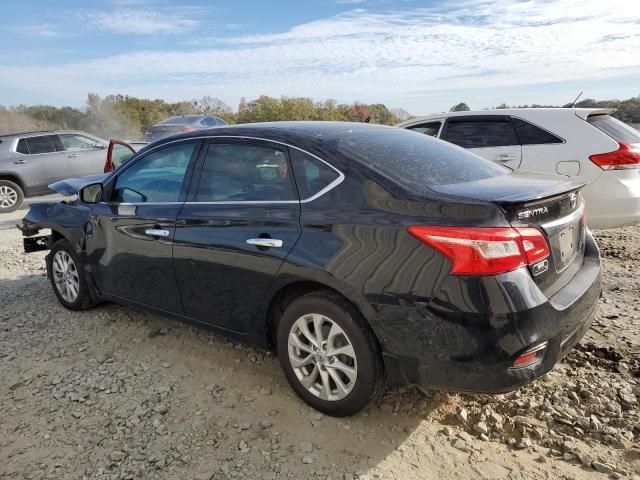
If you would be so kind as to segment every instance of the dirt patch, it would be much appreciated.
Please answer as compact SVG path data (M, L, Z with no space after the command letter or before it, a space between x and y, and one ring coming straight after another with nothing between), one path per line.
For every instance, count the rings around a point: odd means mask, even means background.
M616 250L627 254L605 256L604 293L593 330L569 356L543 379L508 395L472 396L432 392L425 395L412 387L390 391L359 415L348 419L329 418L310 409L292 393L271 353L232 342L216 334L149 313L109 304L84 312L69 312L58 304L44 275L43 253L23 255L17 230L0 230L0 478L179 479L272 479L279 478L358 479L458 478L603 478L640 472L638 395L638 261L635 253L640 242L640 229L629 228L598 235L605 249L619 238Z

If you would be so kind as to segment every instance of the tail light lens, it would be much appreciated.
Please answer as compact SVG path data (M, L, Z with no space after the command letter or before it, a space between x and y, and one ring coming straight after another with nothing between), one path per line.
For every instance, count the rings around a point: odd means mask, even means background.
M190 127L185 127L181 130L184 132L193 132L197 130L196 128Z
M640 144L629 144L619 143L619 148L614 151L600 154L590 155L590 160L604 170L638 168L640 167Z
M548 244L542 233L535 228L469 227L425 226L411 226L408 230L414 237L438 251L449 259L452 265L450 273L454 275L494 275L514 270L537 262L547 257L550 252Z

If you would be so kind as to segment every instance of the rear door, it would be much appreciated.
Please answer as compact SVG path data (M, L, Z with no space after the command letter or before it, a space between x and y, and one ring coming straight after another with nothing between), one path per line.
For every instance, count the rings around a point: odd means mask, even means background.
M10 154L16 172L23 180L30 192L46 192L47 185L71 176L66 159L66 155L59 138L55 135L48 134L25 137L18 139Z
M567 148L563 139L538 125L517 117L510 117L522 149L522 160L520 168L527 170L536 170L565 175L576 176L580 174L580 161L575 155L576 149Z
M173 268L172 252L177 214L183 205L200 142L199 140L189 140L162 146L145 154L117 172L105 186L105 201L93 206L91 230L87 236L87 254L91 263L94 280L99 291L119 298L133 301L174 313L182 313L179 295Z
M179 214L174 242L174 265L185 314L195 319L243 334L248 331L259 306L280 267L300 236L300 205L291 170L287 148L265 141L251 140L215 139L208 144L199 162L199 176L192 184L188 200Z
M106 145L97 139L76 133L62 133L58 135L66 153L68 168L71 176L82 176L103 173L103 169L106 156Z
M506 166L513 169L519 168L522 158L522 149L509 116L497 115L472 116L449 117L445 123L440 138L465 148L478 155Z

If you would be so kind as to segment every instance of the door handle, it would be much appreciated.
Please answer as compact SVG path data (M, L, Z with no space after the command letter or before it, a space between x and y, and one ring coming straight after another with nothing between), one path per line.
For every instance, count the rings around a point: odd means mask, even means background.
M150 228L145 230L145 233L150 236L161 237L167 237L171 234L169 230L160 229L156 228Z
M509 154L500 154L495 157L496 160L502 162L506 161L515 160L515 155Z
M283 241L279 239L265 238L253 238L245 240L247 244L258 246L261 247L266 247L279 248L283 246Z
M75 153L71 154L70 155L69 153L68 158L75 158L79 156L79 154Z
M26 164L27 162L26 160L20 159L22 160L18 160L14 161L14 164Z

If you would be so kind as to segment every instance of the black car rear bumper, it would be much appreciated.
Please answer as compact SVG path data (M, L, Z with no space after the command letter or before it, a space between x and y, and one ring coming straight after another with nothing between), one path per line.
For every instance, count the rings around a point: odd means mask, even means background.
M510 391L548 372L582 337L590 327L600 294L600 261L598 249L591 234L587 233L585 254L582 266L570 282L550 298L546 298L533 281L529 273L524 269L492 277L449 277L443 284L443 290L434 298L424 303L414 301L404 305L376 305L379 314L374 323L374 328L382 344L387 372L391 385L418 384L429 388L458 391L496 393ZM521 355L544 345L536 363L524 367L513 368L514 361Z

